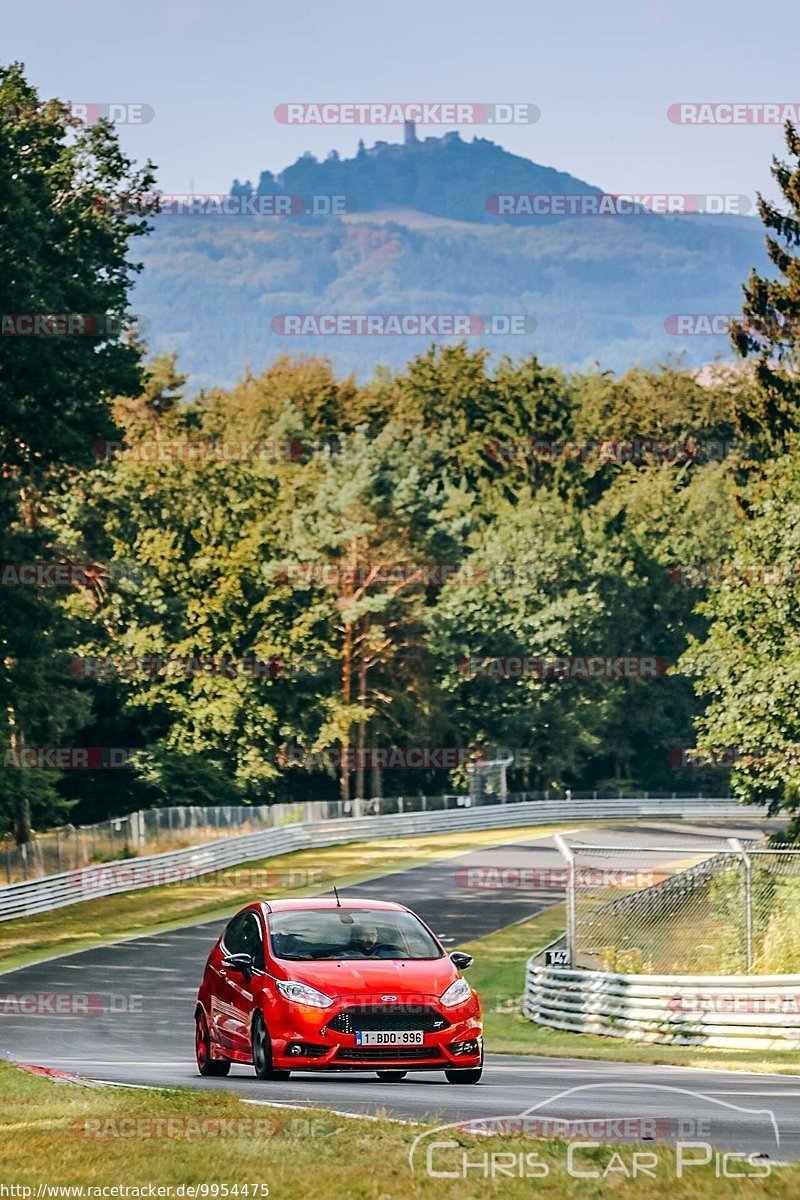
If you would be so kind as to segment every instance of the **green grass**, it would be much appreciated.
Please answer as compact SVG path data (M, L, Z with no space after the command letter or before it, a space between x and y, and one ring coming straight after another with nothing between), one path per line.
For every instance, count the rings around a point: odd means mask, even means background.
M469 972L470 981L480 994L484 1008L486 1045L491 1052L562 1057L775 1073L800 1074L800 1054L795 1051L745 1051L635 1043L624 1039L549 1029L524 1018L520 1010L527 958L563 934L565 921L564 905L559 905L527 921L513 925L461 947L476 958Z
M432 1177L425 1169L425 1155L416 1154L414 1171L408 1157L415 1138L433 1126L345 1117L313 1109L296 1110L245 1103L233 1090L162 1090L63 1086L0 1062L0 1140L3 1158L2 1185L35 1190L39 1187L165 1188L174 1200L191 1187L206 1185L208 1197L242 1196L245 1183L251 1200L300 1200L531 1200L595 1200L610 1189L636 1200L719 1200L745 1196L750 1200L793 1200L800 1190L800 1166L750 1168L771 1173L767 1178L718 1179L714 1163L690 1169L676 1184L676 1149L664 1144L596 1146L579 1152L577 1167L601 1173L611 1165L608 1178L578 1179L568 1173L565 1142L505 1136L488 1139L449 1132L457 1147L433 1156L433 1170L461 1170L459 1178ZM486 1177L473 1166L464 1177L463 1158L474 1164L503 1151L515 1165L533 1153L544 1177ZM624 1178L620 1163L629 1171L636 1151L656 1156L652 1177Z
M561 824L410 837L298 851L237 866L220 877L214 875L167 886L144 889L88 901L33 916L0 923L0 971L117 940L217 919L223 921L248 902L268 896L273 898L313 894L336 885L340 889L372 877L421 865L427 861L463 854L484 847L549 835L572 827ZM273 883L277 872L284 876L284 882Z

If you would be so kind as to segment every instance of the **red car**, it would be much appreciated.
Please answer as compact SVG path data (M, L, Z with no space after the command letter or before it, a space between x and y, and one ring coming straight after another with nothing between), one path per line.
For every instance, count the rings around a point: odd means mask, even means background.
M252 1063L259 1079L288 1078L291 1070L375 1069L381 1080L398 1081L410 1070L443 1070L450 1083L477 1083L481 1077L483 1057L481 1008L478 997L461 973L473 960L460 951L449 955L421 918L397 903L335 899L283 900L251 904L232 919L209 956L195 1009L197 1065L201 1076L227 1076L232 1062Z

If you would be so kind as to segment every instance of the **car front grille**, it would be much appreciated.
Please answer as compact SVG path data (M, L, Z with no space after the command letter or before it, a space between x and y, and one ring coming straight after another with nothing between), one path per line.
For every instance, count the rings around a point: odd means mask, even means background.
M380 1047L344 1047L339 1049L336 1059L358 1062L368 1062L422 1060L430 1062L437 1062L442 1061L444 1055L435 1047L426 1047L415 1046L390 1048Z
M351 1035L359 1031L386 1031L390 1032L420 1030L427 1033L440 1032L448 1027L449 1023L441 1014L431 1007L419 1005L400 1005L383 1004L349 1007L338 1014L328 1023L328 1028L333 1031Z

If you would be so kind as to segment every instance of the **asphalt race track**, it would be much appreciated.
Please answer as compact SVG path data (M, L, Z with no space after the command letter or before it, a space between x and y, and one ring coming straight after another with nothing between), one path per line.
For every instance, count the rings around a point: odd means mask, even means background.
M115 943L5 973L0 979L0 1053L6 1058L116 1083L234 1089L246 1099L300 1106L319 1106L350 1114L384 1111L403 1119L426 1118L444 1122L516 1115L535 1107L538 1118L653 1117L659 1137L689 1139L768 1155L773 1160L800 1158L800 1058L797 1076L777 1076L489 1054L480 1086L450 1086L439 1073L412 1073L399 1085L382 1084L373 1073L295 1074L287 1081L260 1082L249 1068L235 1064L227 1080L201 1079L196 1073L193 1050L193 1009L205 959L222 925L216 922ZM533 915L563 898L558 886L502 889L466 886L466 867L558 869L563 863L550 838L522 840L423 865L348 888L345 894L395 900L413 907L452 947ZM650 848L641 865L681 859L680 850L659 851L659 847L712 845L731 836L754 836L764 825L743 819L737 825L647 822L572 829L570 839L609 844L640 844ZM62 1014L51 1011L26 1016L15 1010L14 996L88 994L83 1010ZM618 856L619 866L632 866L631 853Z

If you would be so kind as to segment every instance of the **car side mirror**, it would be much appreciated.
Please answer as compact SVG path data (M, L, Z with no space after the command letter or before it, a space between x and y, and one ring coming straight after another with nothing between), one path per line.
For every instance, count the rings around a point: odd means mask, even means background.
M465 952L453 951L449 956L454 965L460 970L465 970L473 964L473 957Z
M252 955L247 953L236 953L223 956L222 964L227 968L240 972L249 978L253 974L254 966L254 960Z

